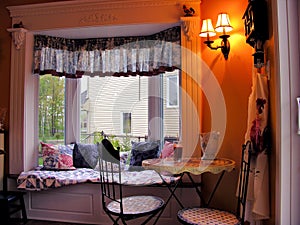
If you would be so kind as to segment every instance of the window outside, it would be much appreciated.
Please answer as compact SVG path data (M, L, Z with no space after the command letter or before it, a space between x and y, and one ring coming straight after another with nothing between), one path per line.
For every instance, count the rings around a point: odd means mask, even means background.
M64 102L65 94L64 90L65 86L65 79L63 78L56 77L49 75L40 76L39 95L39 140L52 143L59 142L64 139L64 124L65 120L64 111Z
M179 87L178 75L176 74L174 75L170 75L166 77L167 81L167 107L178 107L179 103L179 90L178 85ZM172 74L174 74L173 72Z
M125 142L129 145L131 140L138 141L145 141L148 135L149 113L153 108L149 107L149 97L148 86L150 77L137 76L123 77L95 77L83 76L80 80L80 87L78 96L80 96L80 126L80 142L85 143L95 143L106 135L116 140L119 145ZM65 103L65 87L68 83L67 81L65 85L65 79L49 75L40 76L39 109L39 139L45 142L59 144L64 144L64 135L65 113L64 108L67 103ZM177 137L180 132L180 112L178 108L179 103L178 70L174 73L164 74L160 76L160 80L163 91L159 94L163 101L160 118L162 131L162 141L167 137Z
M124 134L130 134L131 132L131 113L127 113L123 112L122 115L122 121L123 125L122 129L123 127L122 132Z

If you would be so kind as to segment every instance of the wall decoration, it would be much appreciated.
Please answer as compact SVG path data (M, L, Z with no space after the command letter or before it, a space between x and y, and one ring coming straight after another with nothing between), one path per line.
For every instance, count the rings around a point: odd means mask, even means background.
M264 48L263 46L265 41L268 40L268 23L267 2L264 0L249 0L247 8L243 16L246 40L246 44L247 43L255 49L255 53L253 54L254 58L254 65L256 68L260 68L264 66Z

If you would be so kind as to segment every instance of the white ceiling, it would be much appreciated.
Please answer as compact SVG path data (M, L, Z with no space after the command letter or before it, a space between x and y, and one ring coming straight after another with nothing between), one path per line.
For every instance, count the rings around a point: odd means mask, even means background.
M169 28L180 25L178 23L166 23L162 24L141 24L127 25L109 26L89 27L73 28L67 29L63 29L47 30L35 32L36 34L40 34L59 37L70 38L91 38L112 37L133 36L137 36L150 35Z

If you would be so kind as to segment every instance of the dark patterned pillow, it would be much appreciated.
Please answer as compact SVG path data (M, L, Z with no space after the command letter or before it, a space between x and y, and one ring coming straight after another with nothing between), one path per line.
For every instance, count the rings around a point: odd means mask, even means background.
M97 144L88 144L76 143L74 147L73 156L73 163L74 167L79 168L95 168L98 162L99 156L99 154Z
M132 147L130 161L130 165L129 170L143 170L142 165L142 161L146 159L157 158L158 158L159 154L159 141L153 141L149 142L132 142Z

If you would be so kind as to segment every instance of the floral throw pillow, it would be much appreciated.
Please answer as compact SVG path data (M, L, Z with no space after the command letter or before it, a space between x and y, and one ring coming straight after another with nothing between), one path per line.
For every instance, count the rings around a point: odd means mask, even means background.
M71 170L76 169L73 165L73 156L72 158L74 145L73 144L67 145L55 145L41 142L43 159L43 169L50 170Z
M164 147L163 148L161 152L160 158L163 158L172 157L174 153L174 144L168 141L165 141Z

